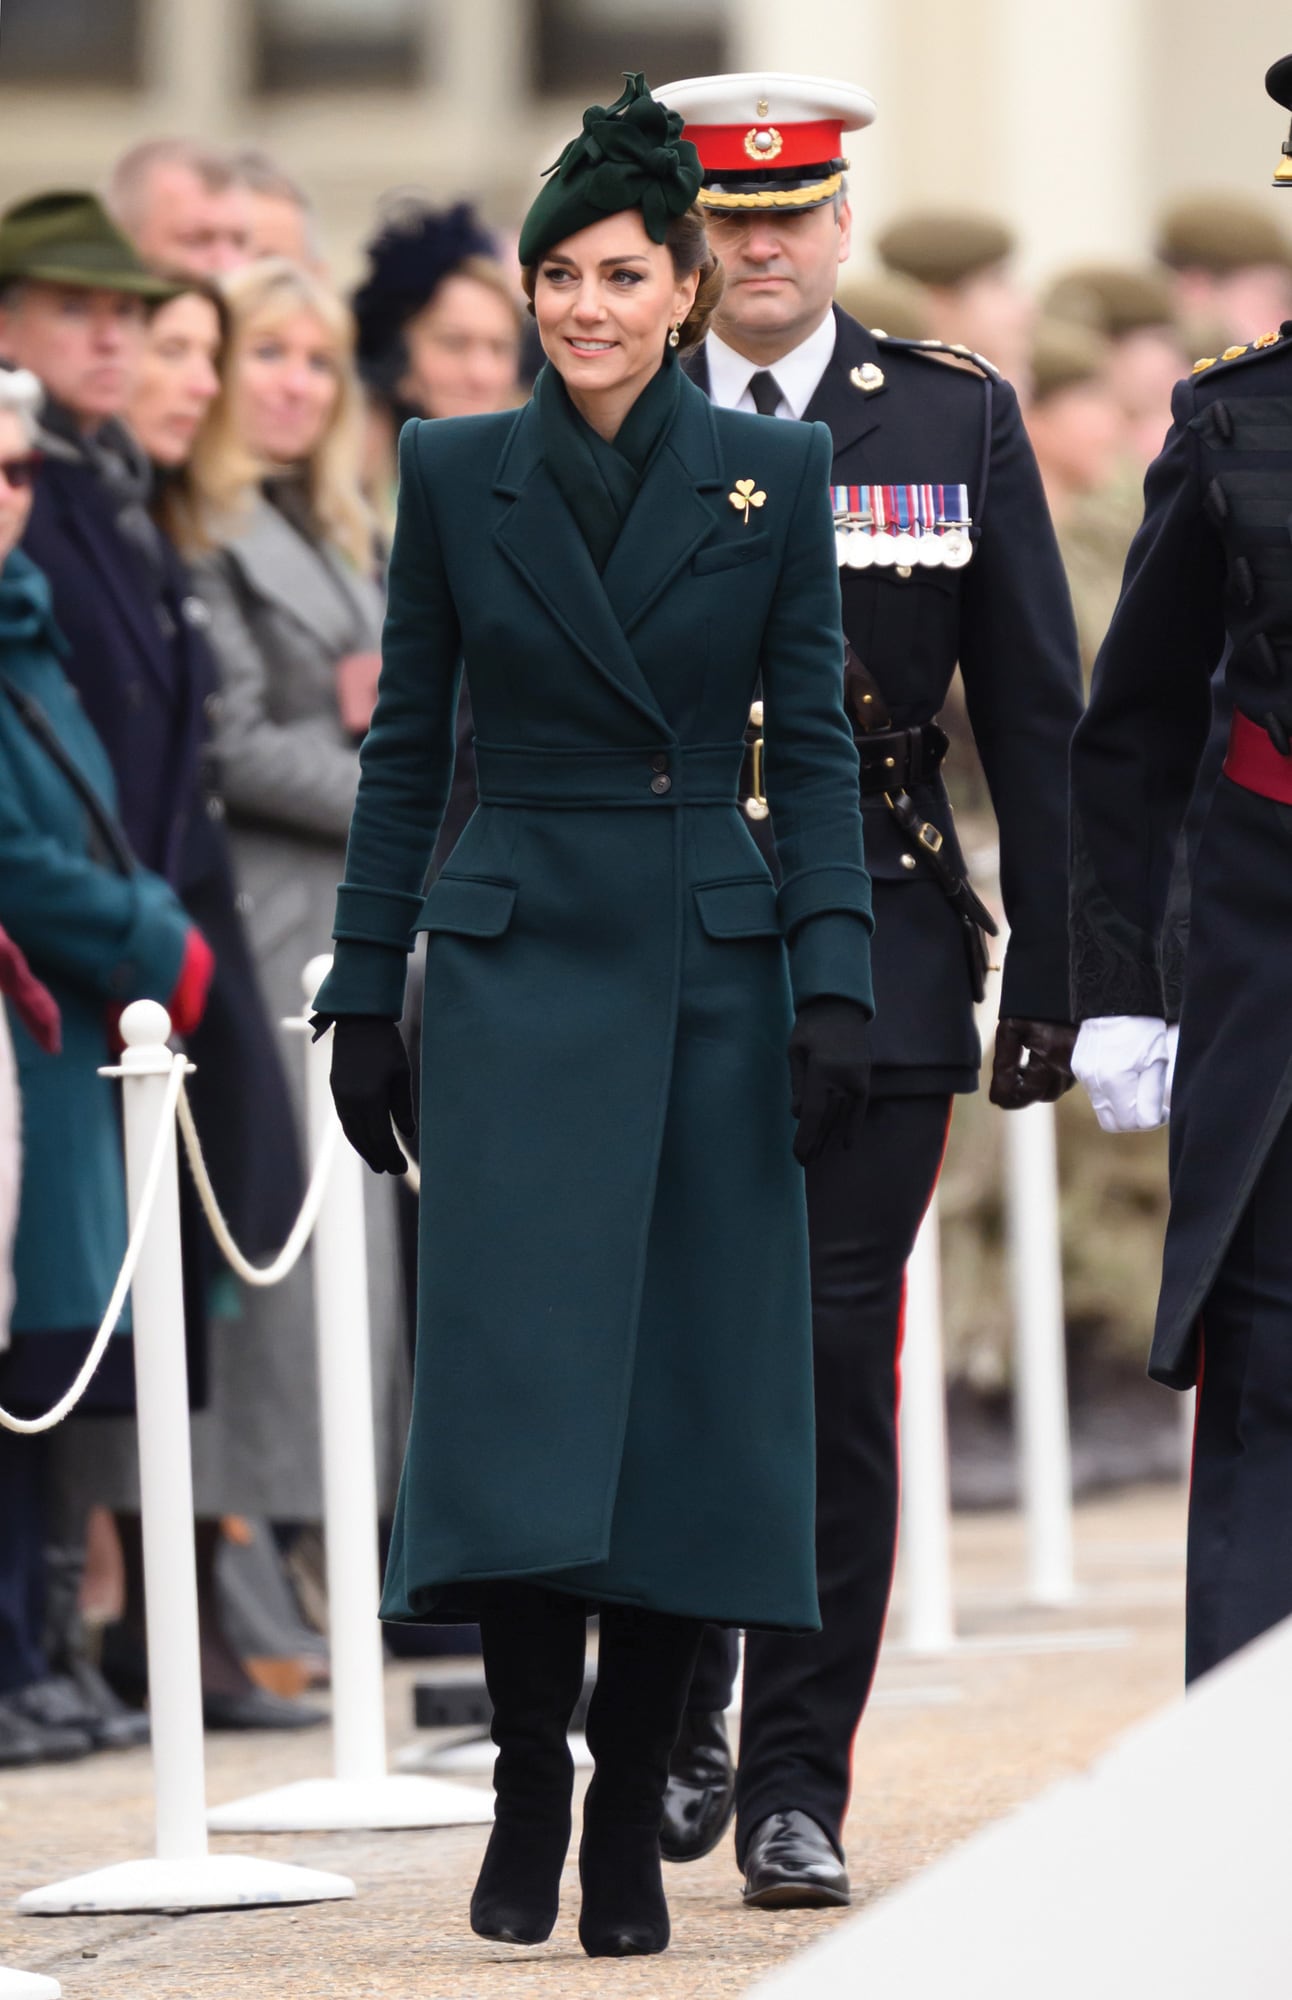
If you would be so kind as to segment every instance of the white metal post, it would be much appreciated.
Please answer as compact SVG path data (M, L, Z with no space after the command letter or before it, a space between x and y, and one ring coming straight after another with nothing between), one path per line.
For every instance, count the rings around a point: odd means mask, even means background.
M955 1644L950 1538L950 1491L943 1360L938 1200L934 1193L907 1267L900 1423L902 1471L900 1540L905 1608L905 1643L912 1652L935 1654L950 1650Z
M170 1017L158 1003L140 1000L126 1009L121 1025L126 1179L132 1222L141 1205L154 1147L164 1145L160 1183L132 1290L147 1620L147 1646L157 1834L156 1858L122 1863L22 1896L18 1908L28 1914L212 1908L350 1897L355 1887L343 1877L235 1856L210 1857L206 1837L203 1728L174 1103L168 1087L177 1058L169 1051Z
M132 1287L143 1550L146 1587L149 1705L154 1761L157 1858L165 1861L205 1856L207 1849L204 1809L204 1752L187 1381L175 1131L172 1119L160 1187L148 1239ZM165 1108L166 1087L175 1059L165 1044L170 1024L160 1007L157 1020L147 1023L156 1039L128 1041L122 1057L124 1127L129 1211L132 1222L139 1209L142 1179Z
M1039 1104L1006 1114L1004 1121L1007 1227L1014 1330L1015 1399L1019 1474L1027 1545L1027 1591L1033 1604L1056 1606L1071 1602L1075 1594L1071 1467L1067 1399L1055 1119L1053 1105Z
M377 1611L380 1593L367 1253L364 1217L364 1163L348 1143L340 1144L333 1163L313 1239L313 1273L320 1399L333 1712L335 1775L340 1782L363 1783L386 1778L386 1754L382 1651ZM312 1157L336 1116L330 1089L331 1036L307 1045L307 1128ZM311 966L306 1001L318 989Z
M364 1198L365 1165L345 1140L337 1148L316 1226L312 1249L319 1374L334 1738L334 1778L303 1781L212 1810L208 1825L222 1831L277 1831L412 1827L485 1823L493 1818L493 1796L483 1790L417 1775L388 1775L379 1602L378 1523ZM311 1157L316 1159L336 1116L330 1088L331 1036L307 1043L307 1125ZM306 1008L296 1026L306 1030L314 996L331 966L329 957L313 959L303 975Z

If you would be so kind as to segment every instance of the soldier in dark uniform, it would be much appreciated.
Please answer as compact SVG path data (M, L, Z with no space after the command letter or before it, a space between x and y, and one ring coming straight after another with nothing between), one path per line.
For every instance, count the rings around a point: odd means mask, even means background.
M1090 711L1074 738L1072 989L1082 1026L1074 1062L1106 1130L1143 1129L1171 1116L1171 1208L1150 1375L1174 1388L1199 1387L1189 1533L1186 1674L1193 1679L1292 1611L1292 1071L1286 1046L1288 942L1292 932L1292 322L1201 362L1174 393L1172 429L1147 478L1144 521L1131 549L1121 601L1096 665ZM1175 850L1208 738L1212 675L1223 660L1225 693L1232 705L1227 754L1197 841L1176 1055L1171 988L1179 943L1166 919ZM1292 56L1266 78L1275 101L1292 107ZM1276 184L1292 182L1292 141L1287 144Z
M701 198L728 284L717 320L688 369L718 404L828 424L847 655L845 692L860 750L865 833L876 903L874 1089L864 1129L848 1153L807 1176L812 1262L819 1472L817 1542L823 1632L809 1639L751 1633L746 1650L736 1844L752 1905L846 1904L850 1892L839 1838L849 1791L852 1742L876 1665L891 1583L898 1512L897 1391L905 1264L939 1173L954 1095L977 1088L981 1055L972 1011L985 962L982 907L968 887L939 768L947 742L936 721L957 662L1000 825L1003 894L1011 928L991 1098L1007 1108L1056 1097L1070 1085L1066 927L1066 757L1081 698L1075 634L1061 563L1015 395L987 361L949 367L940 349L871 333L831 303L851 228L839 139L874 115L865 93L830 82L756 75L707 78L666 87L660 96L683 114L707 172ZM716 1845L732 1810L732 1768L722 1718L734 1681L734 1653L716 1630L707 1638L675 1760L662 1844L670 1859L688 1860ZM748 771L752 833L767 841L756 770Z

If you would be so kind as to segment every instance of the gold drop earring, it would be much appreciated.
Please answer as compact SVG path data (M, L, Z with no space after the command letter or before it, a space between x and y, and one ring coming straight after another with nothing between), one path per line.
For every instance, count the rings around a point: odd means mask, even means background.
M682 323L680 319L673 327L670 332L668 338L668 345L672 348L676 349L680 343L680 335Z

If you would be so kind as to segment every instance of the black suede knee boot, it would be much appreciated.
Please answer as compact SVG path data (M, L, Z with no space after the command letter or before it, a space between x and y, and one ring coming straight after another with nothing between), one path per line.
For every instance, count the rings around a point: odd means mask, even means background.
M495 1709L490 1733L499 1752L494 1767L495 1822L471 1902L470 1926L480 1936L521 1945L541 1944L549 1937L558 1913L560 1875L570 1841L573 1768L567 1741L568 1725L583 1688L587 1608L579 1599L519 1584L498 1590L497 1604L480 1618L486 1684Z
M669 1944L670 1924L663 1888L659 1836L670 1755L678 1734L703 1629L700 1622L622 1606L606 1606L601 1613L597 1680L588 1715L587 1736L596 1770L585 1800L580 1869L583 1897L578 1936L590 1957L661 1953Z

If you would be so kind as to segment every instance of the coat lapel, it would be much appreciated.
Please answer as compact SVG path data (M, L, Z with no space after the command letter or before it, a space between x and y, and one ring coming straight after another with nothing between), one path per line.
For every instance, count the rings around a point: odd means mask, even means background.
M242 531L228 543L227 552L258 596L288 612L293 619L307 627L325 647L344 651L376 643L371 619L363 619L354 593L341 576L341 565L305 541L270 501L260 495Z
M494 479L495 492L507 502L493 532L500 548L550 615L590 662L666 739L673 736L633 652L577 526L542 461L538 441L537 413L532 403L524 408L510 434Z
M882 423L887 385L868 391L859 388L851 377L867 364L883 369L879 350L870 332L836 306L836 343L834 352L804 414L804 421L819 421L828 425L833 441L833 455L836 460L874 433Z
M622 628L627 632L642 619L716 525L713 508L701 495L728 485L721 465L712 408L689 381L683 380L677 412L668 434L656 450L602 578L605 593Z
M831 431L836 460L876 430L882 421L886 385L871 391L860 390L851 379L852 372L869 363L882 369L880 352L871 333L836 305L834 311L836 326L835 350L804 414L804 421L823 421ZM707 398L711 391L706 349L702 347L684 363L686 374Z

